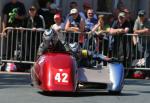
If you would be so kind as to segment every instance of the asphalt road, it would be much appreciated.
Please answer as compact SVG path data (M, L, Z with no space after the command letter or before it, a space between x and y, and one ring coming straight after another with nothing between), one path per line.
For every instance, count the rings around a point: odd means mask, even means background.
M150 99L150 81L148 80L133 80L129 79L125 81L125 85L121 95L117 96L109 95L106 91L94 92L89 92L73 93L75 94L69 93L59 93L48 94L50 93L45 94L40 91L37 89L30 86L30 79L29 74L16 74L0 73L0 103L149 103Z

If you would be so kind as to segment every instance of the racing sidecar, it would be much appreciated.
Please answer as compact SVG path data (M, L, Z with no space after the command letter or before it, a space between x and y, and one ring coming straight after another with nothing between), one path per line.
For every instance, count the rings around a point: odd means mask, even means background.
M108 66L104 67L103 66L93 67L78 67L78 65L75 58L70 54L69 53L65 53L51 52L52 53L47 53L38 58L34 66L31 70L31 76L33 84L43 91L55 92L76 92L77 90L79 91L87 88L80 88L79 84L80 85L81 83L83 87L87 85L88 83L91 86L95 84L99 84L96 86L101 86L99 85L103 84L107 85L105 89L112 93L119 93L122 91L124 80L124 68L122 64L120 63L109 63Z

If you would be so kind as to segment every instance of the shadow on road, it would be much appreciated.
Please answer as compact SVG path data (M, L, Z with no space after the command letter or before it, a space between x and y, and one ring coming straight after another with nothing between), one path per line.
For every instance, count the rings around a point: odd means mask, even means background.
M127 79L129 80L125 80L125 85L133 85L146 86L150 86L150 80L138 79Z
M21 85L29 85L30 83L30 78L29 74L9 74L5 73L7 74L0 74L0 89L7 88L13 88L17 86L19 87Z
M77 92L73 93L63 92L37 92L40 94L44 96L59 97L87 97L91 96L89 97L94 96L136 96L140 94L128 93L123 93L119 95L112 95L107 92Z

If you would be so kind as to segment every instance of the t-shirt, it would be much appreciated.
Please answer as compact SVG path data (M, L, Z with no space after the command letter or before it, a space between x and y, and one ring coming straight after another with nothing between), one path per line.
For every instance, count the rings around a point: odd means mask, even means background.
M59 40L64 41L65 39L65 38L62 32L57 31L60 30L64 30L64 23L62 23L59 25L56 24L52 25L52 29L56 30L56 31L58 35Z
M114 23L113 23L111 28L115 29L119 29L119 28L123 29L128 28L130 27L128 22L124 22L121 26L118 21L114 21Z
M29 17L25 18L25 27L28 28L44 28L44 26L42 18L38 15L33 18Z
M120 50L126 49L121 46L121 45L124 45L124 46L127 45L126 40L127 40L127 36L123 37L123 35L117 35L117 36L115 36L112 38L112 41L114 42L114 46L113 47L115 47L115 48L118 47L120 51L119 52L122 53L123 51ZM111 28L113 28L113 29L125 29L125 28L129 28L129 31L130 31L130 24L128 22L125 22L121 25L120 25L118 20L113 22L114 22ZM124 33L123 33L124 34ZM116 50L117 50L117 49ZM125 51L125 50L124 50ZM116 52L117 52L117 51Z
M94 18L90 19L87 18L85 21L85 27L86 31L91 31L95 25L96 23L97 25L98 20Z
M18 9L17 12L17 13L19 16L23 16L26 15L26 10L24 4L23 4L20 2L16 2L15 4L10 2L8 3L4 6L4 7L2 11L3 15L7 15L7 21L6 26L8 27L9 26L18 27L23 25L23 20L17 19L15 19L13 23L8 23L9 15L10 11L11 13L14 8Z
M134 30L140 30L145 28L149 28L150 30L150 21L146 19L145 20L142 24L142 21L141 23L139 19L140 18L136 19L134 26ZM148 42L150 42L150 37L148 36L149 37L142 36L144 37L139 37L144 41L142 42L146 43L145 40Z
M83 12L79 12L79 14L85 21L87 18L87 13ZM94 19L98 19L96 14L94 14Z
M57 31L58 30L63 30L64 28L64 23L62 23L59 25L56 24L52 25L52 28Z
M145 28L149 28L150 30L150 21L146 20L142 23L142 21L141 23L139 19L136 19L134 26L134 30L140 30Z
M38 10L38 14L43 16L45 21L46 27L46 29L49 29L52 24L54 24L54 18L53 20L54 14L52 13L51 12L49 9L45 8L42 8Z
M71 27L80 27L81 18L79 14L78 16L75 20L72 16L68 16L70 17L68 18L71 25Z

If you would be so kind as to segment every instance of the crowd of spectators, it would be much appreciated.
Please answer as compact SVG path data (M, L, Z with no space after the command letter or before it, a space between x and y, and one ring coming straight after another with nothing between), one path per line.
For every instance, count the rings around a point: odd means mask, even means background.
M99 45L99 51L100 49L101 45L101 40L104 40L105 44L104 49L105 50L104 54L107 55L113 55L109 53L113 51L114 55L118 56L120 59L127 60L132 56L131 50L128 48L131 48L131 45L135 45L134 46L138 45L137 41L137 37L135 36L128 38L126 37L128 36L123 36L124 34L131 33L135 33L140 35L145 34L150 34L150 22L146 17L146 13L144 10L140 10L138 13L137 19L135 21L132 19L131 12L126 8L122 8L113 14L108 18L105 17L105 15L99 15L98 18L96 14L89 3L84 3L83 7L83 11L80 11L77 2L70 2L70 11L67 15L63 16L62 15L59 8L52 2L48 1L45 5L42 5L39 9L36 5L31 5L28 12L26 10L24 4L16 0L11 0L10 2L5 5L2 12L3 16L3 29L10 26L13 27L23 27L35 29L38 28L42 28L47 29L51 27L58 32L61 30L76 32L91 32L89 31L95 32L97 36L100 39L96 39L97 41L97 45ZM147 55L146 58L146 67L150 67L150 48L147 44L143 43L142 44L143 48L142 53L138 53L141 54L143 58L146 50ZM14 17L11 17L10 14L14 9L18 9ZM150 43L150 39L148 37L147 39L148 43ZM102 35L100 34L110 34L108 35ZM133 43L127 41L132 41L133 39ZM10 22L10 19L12 19L12 22Z

